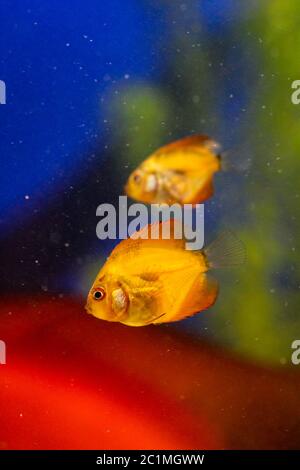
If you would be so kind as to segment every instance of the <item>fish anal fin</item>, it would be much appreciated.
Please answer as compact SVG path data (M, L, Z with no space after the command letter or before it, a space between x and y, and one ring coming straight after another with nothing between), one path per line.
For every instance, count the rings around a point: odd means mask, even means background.
M208 199L213 196L214 192L213 180L211 176L210 178L208 178L206 182L199 187L199 185L198 184L198 188L194 187L194 192L191 192L187 201L184 202L189 203L187 202L193 203L202 202Z
M195 314L210 307L216 300L218 292L218 282L204 273L200 273L196 265L194 268L187 269L186 272L169 273L165 277L161 275L161 287L155 296L160 299L158 303L161 312L166 312L166 315L159 319L155 323L173 322Z
M217 280L203 273L198 276L190 287L188 292L185 298L182 303L178 307L178 309L168 321L177 321L194 315L198 313L211 307L215 302L217 298L218 294L219 288Z

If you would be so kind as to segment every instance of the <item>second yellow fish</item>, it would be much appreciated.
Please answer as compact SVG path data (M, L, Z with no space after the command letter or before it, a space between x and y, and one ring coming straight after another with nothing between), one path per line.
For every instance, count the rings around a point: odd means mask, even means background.
M171 143L160 148L147 158L130 176L127 182L125 189L127 195L136 200L147 203L159 203L171 204L175 203L184 204L193 204L200 203L210 198L213 194L213 178L214 174L222 169L220 153L220 145L215 141L204 135L193 135Z

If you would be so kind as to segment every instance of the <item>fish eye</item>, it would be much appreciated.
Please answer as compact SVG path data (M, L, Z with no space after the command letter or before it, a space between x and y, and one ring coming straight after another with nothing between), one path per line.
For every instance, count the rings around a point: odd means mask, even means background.
M103 300L105 296L105 292L103 288L97 288L93 293L93 299L97 301L102 300Z
M140 183L142 179L141 174L137 172L137 173L134 174L133 177L134 182L138 184Z

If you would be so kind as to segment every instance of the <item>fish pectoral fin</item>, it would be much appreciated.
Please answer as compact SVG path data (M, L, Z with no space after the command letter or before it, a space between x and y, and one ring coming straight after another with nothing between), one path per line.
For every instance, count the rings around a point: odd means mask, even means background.
M188 186L188 182L187 175L181 172L169 171L165 176L163 186L165 193L169 195L173 199L180 202L184 196L187 190Z
M152 286L143 286L145 287L141 287L131 288L131 293L134 295L142 296L145 295L149 296L151 295L155 295L158 289L156 287Z
M158 275L155 273L148 272L150 273L144 273L140 275L135 276L134 282L130 285L129 284L131 294L135 296L154 296L157 292L159 288L159 283L157 286Z
M149 272L143 272L145 273L141 273L139 277L144 281L149 282L153 282L158 280L159 279L159 275L157 273Z
M210 175L205 179L202 172L193 171L195 172L181 173L175 173L169 174L164 183L164 188L167 193L173 198L178 201L186 200L194 202L195 199L204 200L210 197L213 193L213 185L212 178Z

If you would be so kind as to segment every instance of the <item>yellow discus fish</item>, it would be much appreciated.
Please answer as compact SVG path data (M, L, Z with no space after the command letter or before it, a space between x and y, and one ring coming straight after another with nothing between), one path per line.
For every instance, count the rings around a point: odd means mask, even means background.
M206 249L199 251L189 251L185 249L185 240L174 238L174 224L171 220L171 238L164 239L143 238L145 234L150 235L151 225L135 233L134 237L121 241L115 248L98 274L88 295L86 310L97 318L109 321L119 322L131 326L140 326L177 321L208 308L215 303L218 293L218 284L216 280L208 275L208 271L213 268L242 263L244 259L244 251L242 243L229 232L218 239ZM161 226L170 222L164 222L156 225L160 231Z
M221 169L220 145L216 142L208 137L203 135L193 135L171 143L160 148L147 158L130 176L125 187L125 191L127 195L136 200L147 203L162 203L171 204L175 203L184 204L189 203L194 204L203 202L213 195L213 175Z

